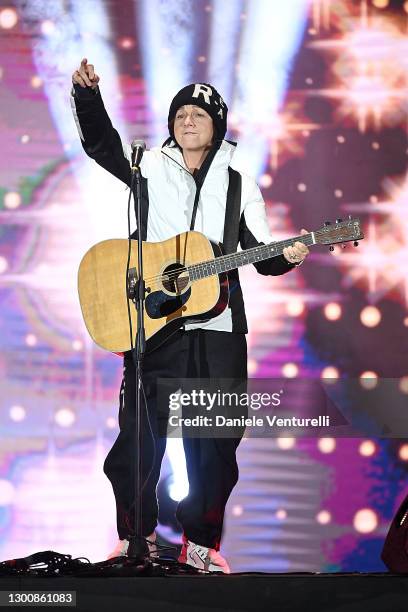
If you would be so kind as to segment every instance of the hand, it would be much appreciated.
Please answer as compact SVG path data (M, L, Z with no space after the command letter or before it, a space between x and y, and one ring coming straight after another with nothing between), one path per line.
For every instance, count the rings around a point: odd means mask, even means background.
M97 87L100 80L99 76L95 73L93 64L87 64L87 58L83 58L80 65L79 69L74 72L72 76L72 82L75 84L79 84L82 88L89 87L93 89Z
M308 247L301 242L297 241L291 246L287 247L283 249L283 254L285 258L289 263L294 264L300 265L304 260L309 253ZM300 230L302 235L310 233L305 229Z

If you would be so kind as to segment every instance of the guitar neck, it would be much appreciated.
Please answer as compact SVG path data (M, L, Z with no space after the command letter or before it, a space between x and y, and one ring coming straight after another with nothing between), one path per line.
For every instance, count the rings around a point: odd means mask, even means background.
M190 280L197 280L222 273L227 272L240 267L258 262L281 255L286 247L293 245L297 241L302 243L309 247L316 243L313 232L281 241L255 247L246 250L216 258L213 260L191 265L187 268L189 274Z

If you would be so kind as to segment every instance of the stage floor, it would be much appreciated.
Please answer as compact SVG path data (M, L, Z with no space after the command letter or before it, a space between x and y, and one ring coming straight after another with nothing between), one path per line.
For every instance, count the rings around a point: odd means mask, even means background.
M408 576L395 575L387 573L365 574L240 574L212 576L120 577L58 577L53 578L25 577L0 577L0 589L2 593L12 591L76 591L76 606L67 608L78 612L111 611L117 612L128 611L136 612L225 611L233 612L243 610L285 612L299 611L326 612L406 612L408 608ZM52 606L42 608L56 610L61 608Z

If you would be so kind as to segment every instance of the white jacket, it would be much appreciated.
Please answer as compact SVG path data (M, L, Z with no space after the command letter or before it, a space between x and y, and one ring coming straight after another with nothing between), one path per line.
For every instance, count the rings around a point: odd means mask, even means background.
M148 180L149 206L147 233L147 241L161 241L190 229L196 186L195 180L186 167L182 153L177 147L167 146L146 151L142 159L141 166L142 175ZM222 243L224 226L226 201L228 185L228 167L231 163L236 146L224 140L216 154L209 169L200 193L194 229L201 232L214 242ZM261 192L254 179L241 173L242 179L241 212L245 218L246 225L258 242L268 243L272 241L265 212L265 205Z
M145 152L141 164L142 175L147 181L148 203L146 240L150 242L163 241L175 235L189 230L196 191L196 181L185 165L181 150L175 146L165 146ZM113 127L105 109L99 90L84 89L79 86L74 86L71 97L71 105L83 147L86 153L104 168L129 185L130 181L130 147L123 148L119 135ZM235 145L224 140L211 163L200 192L194 229L201 232L214 242L222 243L225 218L226 201L229 179L228 166L233 167L232 161ZM241 214L239 230L239 240L242 250L272 241L267 221L264 201L255 180L241 172L242 180L241 203ZM237 273L231 274L230 305L223 313L207 322L186 325L186 329L199 328L246 333L247 329L242 294ZM258 262L254 265L261 274L280 275L293 268L283 257L279 256L262 262Z

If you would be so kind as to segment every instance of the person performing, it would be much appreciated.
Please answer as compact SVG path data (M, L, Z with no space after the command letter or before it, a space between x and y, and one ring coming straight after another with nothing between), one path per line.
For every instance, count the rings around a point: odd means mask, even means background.
M242 250L272 242L261 192L253 178L241 173L241 191L239 215L226 219L227 198L235 144L224 139L227 129L227 106L215 88L207 83L192 83L180 90L171 101L168 116L169 137L162 146L145 152L140 165L142 177L142 237L149 242L161 242L192 228L216 243L231 244L231 236L235 232ZM154 350L145 354L143 364L143 382L154 442L144 413L143 420L142 474L144 484L142 502L142 535L147 538L150 552L154 554L158 513L156 490L167 439L158 434L157 378L204 378L247 379L247 325L243 299L237 269L228 274L230 293L228 307L219 315L205 322L187 323ZM190 493L178 505L176 516L183 529L183 540L180 561L204 570L230 572L227 561L219 551L226 503L238 479L236 452L240 440L233 438L185 438L183 439ZM71 105L83 147L88 156L129 186L131 181L130 161L105 109L94 66L84 58L72 77ZM119 434L105 461L104 470L112 485L116 502L119 541L111 556L126 555L129 539L134 530L134 474L136 386L134 365L130 351L124 354L124 367L119 406ZM254 264L258 272L264 275L282 275L303 262L309 250L301 241L284 249L283 254Z

